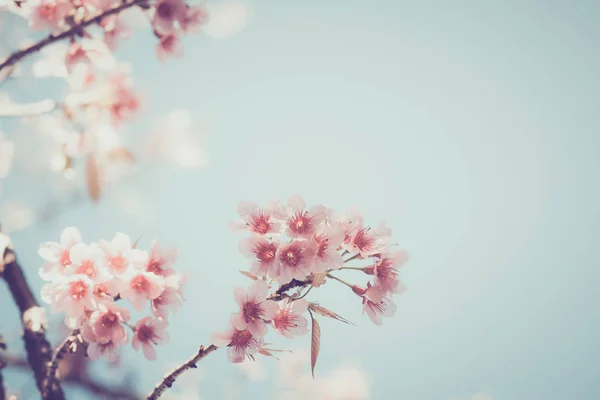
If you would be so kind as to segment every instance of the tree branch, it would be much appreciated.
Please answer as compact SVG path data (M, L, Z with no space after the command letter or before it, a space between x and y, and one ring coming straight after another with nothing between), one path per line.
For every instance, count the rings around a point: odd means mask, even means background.
M51 361L48 366L48 371L43 383L42 398L46 399L50 392L51 385L56 381L56 372L58 369L60 361L63 359L64 355L71 351L72 351L72 346L77 340L79 334L79 330L74 330L70 335L65 338L57 348L53 356Z
M78 34L85 28L89 26L100 22L104 18L111 15L117 14L131 7L149 2L146 0L134 0L130 2L126 2L114 8L106 10L91 18L84 20L70 28L70 29L59 34L51 34L42 40L10 55L4 62L0 64L0 71L7 67L11 66L27 56L34 53L51 44Z
M88 377L87 374L79 374L79 371L70 371L65 377L63 382L67 384L76 385L96 395L100 398L104 399L143 400L143 397L124 387L122 388L115 387L114 385L105 385ZM21 358L9 355L0 355L0 362L10 368L14 368L29 369L30 367L26 360Z
M190 359L165 376L163 378L150 394L147 398L147 400L157 400L166 389L171 387L177 377L187 370L198 367L195 365L207 355L219 348L212 344L208 347L201 346L195 356ZM281 300L286 293L288 291L294 288L307 286L311 282L311 278L305 281L293 279L288 283L280 286L280 288L268 298L272 300Z
M0 232L0 248L3 254L3 258L0 262L0 273L6 282L21 315L22 324L24 329L23 338L27 355L27 360L33 371L38 389L42 392L43 383L46 376L52 349L45 336L46 322L45 310L39 306L28 284L7 236ZM63 400L64 394L58 381L49 388L52 399Z
M167 388L170 388L173 384L178 376L189 369L196 368L199 361L209 354L218 349L215 345L211 345L208 347L200 346L197 354L183 364L178 367L170 373L164 376L160 383L157 385L147 398L147 400L157 400Z

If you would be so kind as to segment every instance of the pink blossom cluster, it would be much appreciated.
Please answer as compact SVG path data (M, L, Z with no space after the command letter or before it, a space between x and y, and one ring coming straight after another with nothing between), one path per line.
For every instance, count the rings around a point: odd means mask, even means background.
M207 21L207 12L203 6L191 6L184 0L129 0L125 1L117 0L29 0L22 3L22 7L12 9L12 11L26 18L32 30L48 30L54 34L59 34L96 17L107 14L96 22L101 34L101 40L113 51L117 48L119 40L131 37L131 28L120 13L129 8L135 8L147 14L152 23L153 30L159 41L156 48L157 56L161 60L171 57L178 57L182 55L182 47L179 40L181 35L197 31L201 25ZM90 62L90 50L75 37L94 38L92 29L86 28L71 37L71 45L65 55L65 59L68 65L80 62Z
M137 350L141 348L146 358L152 360L157 357L154 346L167 343L169 337L166 330L169 313L176 312L181 305L183 276L172 267L176 257L174 249L163 250L155 240L149 252L136 248L127 235L118 232L111 241L103 240L97 243L84 243L78 230L72 226L62 231L60 243L50 242L41 245L39 252L44 261L39 273L42 279L48 282L41 290L42 300L50 305L52 311L65 313L65 325L71 329L78 329L87 345L87 354L92 360L103 356L110 361L116 359L118 348L129 342L129 330L132 334L132 347ZM128 303L141 314L149 304L150 314L139 319L134 325L130 324L131 313L126 307Z
M268 325L286 338L308 332L308 323L304 315L312 305L303 298L312 287L321 286L329 279L343 283L362 299L363 310L375 324L381 324L383 317L392 317L397 307L390 297L406 290L398 277L398 269L407 259L407 252L395 250L390 242L391 231L383 222L374 228L365 225L361 214L351 207L339 215L326 205L316 205L308 207L300 195L291 196L285 205L273 200L261 207L253 203L241 202L237 208L241 219L230 224L233 229L249 231L251 236L240 242L239 249L252 263L248 275L256 281L246 290L238 287L235 291L235 298L240 310L231 316L226 332L212 334L213 344L220 347L228 346L228 360L238 363L262 350ZM358 270L374 278L364 287L347 282L332 274L340 270ZM365 266L352 266L348 264L354 261L367 262ZM295 287L301 289L292 295L287 292Z

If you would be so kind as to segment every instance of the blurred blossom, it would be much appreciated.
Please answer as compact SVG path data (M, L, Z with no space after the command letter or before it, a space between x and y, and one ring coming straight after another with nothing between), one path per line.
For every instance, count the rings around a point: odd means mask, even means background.
M247 23L248 15L247 7L244 2L238 1L223 1L209 8L209 19L203 30L206 34L216 39L225 39L241 32L245 27Z
M114 201L116 204L116 208L122 212L135 218L137 222L142 225L149 226L156 222L156 210L142 190L135 190L128 185L120 185L119 189L114 192Z
M33 210L23 203L15 201L7 201L2 203L0 211L0 219L2 222L2 230L9 233L24 229L33 223L34 219L34 214Z
M34 77L39 78L46 78L50 77L67 78L68 72L65 63L65 55L67 54L68 44L64 42L59 42L44 48L40 52L40 56L32 65L32 72Z
M255 381L262 381L266 379L267 375L267 370L261 362L256 361L256 362L247 359L243 362L236 365L248 380Z
M171 162L185 168L196 168L205 165L208 161L208 157L204 149L203 134L193 131L191 116L187 110L178 110L170 113L164 121L160 123L157 129L148 137L147 155L152 158L156 158Z

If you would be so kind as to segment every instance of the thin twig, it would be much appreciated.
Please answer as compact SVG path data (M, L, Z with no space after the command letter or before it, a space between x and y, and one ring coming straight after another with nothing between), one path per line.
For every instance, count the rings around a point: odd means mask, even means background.
M50 387L56 380L56 372L58 369L61 360L63 359L64 355L71 351L72 344L76 342L79 334L79 330L74 330L70 335L65 338L57 348L49 364L47 374L45 378L43 383L42 398L49 398L50 391Z
M59 34L52 34L48 36L40 41L10 55L4 62L0 64L0 71L16 63L25 57L38 51L51 44L76 35L89 26L101 22L102 19L108 16L119 13L131 7L149 2L146 0L133 0L132 2L124 3L111 9L106 10L92 18L81 21L80 23L75 25L70 29Z
M30 288L16 257L11 245L4 249L3 259L0 263L0 271L20 312L24 330L23 337L27 354L27 360L33 371L38 389L41 393L44 380L47 374L47 368L51 358L51 347L45 336L46 323L45 310L39 306ZM64 394L59 383L55 382L49 390L53 400L64 400ZM0 238L11 243L6 235L0 232Z
M218 349L215 345L211 345L206 348L204 346L200 346L198 352L190 359L165 376L163 378L150 394L147 398L147 400L157 400L167 388L171 388L177 377L188 369L197 368L197 363L207 355Z

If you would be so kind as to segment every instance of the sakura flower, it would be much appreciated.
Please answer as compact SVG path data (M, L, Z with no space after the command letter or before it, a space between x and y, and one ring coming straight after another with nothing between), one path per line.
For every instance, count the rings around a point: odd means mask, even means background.
M120 17L116 15L112 15L104 18L99 24L104 28L104 41L107 46L111 51L115 51L117 49L118 39L128 39L131 35L131 31L129 27L124 23Z
M112 340L104 341L98 341L97 337L89 325L84 325L81 329L81 333L84 341L88 343L87 350L87 354L90 359L95 360L99 359L100 357L104 357L107 361L111 362L116 360L118 356L118 348L128 341L126 336L118 342Z
M242 240L238 246L243 255L254 260L253 261L250 270L250 272L256 275L265 276L275 276L278 267L276 255L279 243L276 239L268 240L261 236L255 236Z
M135 350L139 350L140 345L145 356L148 360L152 360L156 359L156 351L154 346L168 343L169 339L168 333L166 332L167 322L161 319L155 319L151 317L146 317L136 323L134 330L135 332L132 341L132 345Z
M90 59L86 51L79 42L73 41L70 45L68 49L67 54L65 58L65 64L68 71L71 72L76 65L80 63L89 63Z
M170 311L174 313L178 311L181 306L183 298L181 291L181 279L177 274L173 274L165 278L165 288L160 295L151 301L151 309L153 314L167 321L169 312Z
M62 230L60 243L51 242L47 242L41 245L38 253L45 261L39 272L42 279L51 280L61 276L67 267L71 266L70 250L75 245L81 242L81 236L77 228L69 227Z
M64 20L65 18L72 8L72 6L69 1L61 0L29 0L23 4L25 15L29 21L31 29L38 30L48 29L54 32L58 32L64 29Z
M314 262L314 258L317 252L315 243L303 240L294 240L289 243L280 245L277 250L276 257L279 264L277 271L277 279L282 284L288 283L293 279L304 280L306 276L310 274L313 268Z
M375 275L374 280L375 286L379 287L384 294L398 294L404 292L405 288L398 278L398 272L396 268L402 266L408 259L408 254L404 251L396 251L383 254L379 256L374 265L373 265L364 269L365 273Z
M113 121L116 124L121 121L129 118L139 110L140 104L140 99L137 93L133 89L133 85L130 79L126 75L118 74L113 76L108 80L107 85L108 89L107 98L108 107Z
M151 272L157 275L166 276L173 274L175 271L172 267L177 257L177 250L173 248L167 249L161 249L160 244L156 241L152 241L151 248L145 270Z
M46 285L42 290L42 300L51 305L52 312L64 311L69 318L82 318L86 309L92 309L97 307L93 297L93 283L86 275L76 275L70 277L59 283Z
M249 202L243 201L238 204L238 214L242 217L242 221L236 221L230 224L232 229L247 229L256 234L260 235L275 234L279 233L282 224L277 220L283 216L281 208L278 201L271 201L261 208L257 204Z
M389 298L384 296L381 289L368 283L367 288L363 297L363 314L365 311L374 324L378 325L382 324L382 317L392 317L396 311L396 304Z
M277 303L271 300L267 300L268 292L269 288L265 282L261 280L257 280L250 285L247 292L243 288L239 287L235 289L235 298L240 308L236 321L236 326L240 329L246 329L254 336L264 336L267 332L267 326L265 322L271 320L277 311L278 307Z
M288 237L289 236L293 238L302 237L308 238L314 233L318 225L325 220L327 214L325 206L321 205L314 206L307 210L306 208L306 204L300 195L293 195L288 199L287 216L286 223Z
M100 247L106 255L108 266L112 273L119 275L126 274L131 269L141 269L145 266L148 259L148 256L146 252L141 250L132 248L131 240L129 236L121 233L117 233L111 242L103 241L100 242Z
M253 359L253 355L257 353L264 344L264 340L263 337L257 337L252 335L248 329L241 329L235 324L238 319L236 315L232 314L229 322L229 326L227 330L223 332L215 333L211 335L211 340L214 345L220 347L228 346L227 354L229 361L233 363L242 363L246 357Z
M97 341L104 342L112 341L114 343L119 343L126 341L127 333L122 323L128 321L130 317L129 311L112 303L104 303L98 305L98 309L93 312L89 319L89 324L93 331Z
M188 16L187 7L183 0L158 0L155 4L155 13L152 22L153 26L158 32L162 34L170 32L173 28L176 21L185 21Z
M352 254L358 254L364 258L383 252L388 244L388 240L391 235L391 230L383 222L379 224L377 228L373 229L369 227L362 226L362 218L359 218L350 232L346 231L346 237L342 247Z
M137 270L131 270L125 277L126 285L121 289L120 294L122 298L130 302L137 311L143 311L146 300L154 300L162 294L165 288L165 281L163 277L155 275L155 274Z
M312 239L315 242L317 251L313 271L319 273L326 271L328 268L335 269L339 269L344 265L344 261L337 249L344 240L344 233L340 226L338 225L331 226L321 225L315 233Z
M208 13L203 6L198 6L194 7L188 7L185 17L181 20L179 22L181 29L186 33L191 33L197 31L201 25L205 24L208 20Z
M170 32L161 36L157 45L156 50L157 57L159 61L164 61L170 58L181 58L183 55L183 47L179 39L178 35L174 32Z
M279 303L279 309L271 321L272 326L282 335L287 338L291 338L295 335L301 335L308 332L308 321L301 315L307 311L309 303L303 299L292 301L288 298L286 298Z
M84 275L91 279L93 282L98 283L106 282L112 279L112 276L109 272L104 264L103 253L99 246L95 244L88 245L83 243L76 243L70 250L69 256L72 264L68 269L73 273L79 275Z

